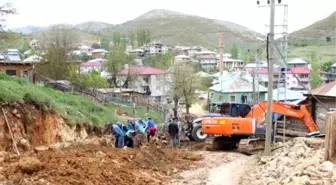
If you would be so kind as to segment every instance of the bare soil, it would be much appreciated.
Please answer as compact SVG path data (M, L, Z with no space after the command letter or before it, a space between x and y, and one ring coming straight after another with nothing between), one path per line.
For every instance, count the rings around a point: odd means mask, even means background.
M117 149L108 147L93 145L85 145L87 146L74 147L63 150L55 151L50 150L31 154L27 160L22 156L6 155L0 165L2 169L0 173L7 182L11 182L18 185L23 184L27 185L44 182L56 185L87 185L100 184L105 185L116 184L125 185L132 184L136 185L155 184L162 184L169 179L169 176L184 170L190 169L190 167L194 162L202 159L202 155L193 154L184 150L159 149L155 147L144 149ZM29 173L22 168L29 169L29 165L33 166ZM22 161L26 162L26 164L22 164Z

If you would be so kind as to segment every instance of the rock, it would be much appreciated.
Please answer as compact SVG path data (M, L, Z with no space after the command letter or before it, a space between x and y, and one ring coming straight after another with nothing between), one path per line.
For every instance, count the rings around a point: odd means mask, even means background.
M5 181L6 179L4 175L0 174L0 181Z
M41 152L49 150L49 147L42 145L40 146L38 146L34 148L34 150L37 154L37 152Z
M42 167L42 163L35 157L21 157L19 161L19 162L18 166L20 170L24 173L31 174L35 172L40 170Z
M0 157L4 157L8 156L8 152L4 151L0 151Z
M13 109L12 112L13 115L15 115L19 112L18 111L17 109Z
M326 162L323 162L321 166L319 168L320 171L324 172L333 171L335 167L335 166L332 162L328 161L324 161Z
M4 157L0 157L0 163L4 162L5 160L5 158Z
M19 147L25 151L29 151L31 146L30 147L30 143L25 139L21 139L18 144Z
M96 156L101 157L105 157L107 155L103 152L101 151L97 151L99 152L96 152Z
M21 115L19 114L15 114L15 117L20 118L21 118Z

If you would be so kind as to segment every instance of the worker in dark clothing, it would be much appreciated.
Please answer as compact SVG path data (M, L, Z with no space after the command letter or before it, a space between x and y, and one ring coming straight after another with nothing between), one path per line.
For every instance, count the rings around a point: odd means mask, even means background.
M179 129L178 122L177 124L178 119L175 117L172 122L169 123L168 127L168 131L170 138L170 143L171 147L176 147L178 143L177 138L178 140Z

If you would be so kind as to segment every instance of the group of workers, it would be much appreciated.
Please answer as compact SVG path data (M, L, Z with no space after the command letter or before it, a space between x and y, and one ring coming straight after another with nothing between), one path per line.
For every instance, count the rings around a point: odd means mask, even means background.
M133 147L137 148L143 145L146 141L149 142L151 138L155 136L156 130L156 126L154 120L150 118L147 119L149 120L127 120L127 124L123 124L119 122L115 124L111 124L109 121L106 126L112 125L112 134L114 135L115 139L115 147L118 148L124 148L125 146L134 148Z
M147 142L150 142L151 138L154 137L157 131L156 125L153 119L149 118L146 120L127 120L127 123L125 124L118 122L115 124L108 122L106 126L112 126L112 133L115 138L115 147L118 148L130 147L133 148L138 148L143 145ZM183 140L184 132L183 126L177 117L171 117L166 128L169 135L170 142L170 146L175 148L180 145L180 141Z

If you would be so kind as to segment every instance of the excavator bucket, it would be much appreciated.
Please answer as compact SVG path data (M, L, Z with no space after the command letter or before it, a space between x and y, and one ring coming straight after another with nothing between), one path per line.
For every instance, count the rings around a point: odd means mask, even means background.
M265 139L263 138L257 138L255 139L244 139L240 140L239 144L238 145L238 152L249 155L255 154L259 152L264 149L265 143Z

